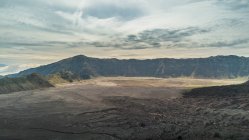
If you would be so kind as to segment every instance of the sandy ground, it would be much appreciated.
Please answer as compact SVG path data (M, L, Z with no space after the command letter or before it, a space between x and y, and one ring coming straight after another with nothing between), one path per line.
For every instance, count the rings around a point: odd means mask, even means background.
M54 88L36 90L0 95L0 140L100 140L123 139L128 140L132 139L137 140L148 140L153 139L158 140L180 140L185 139L192 140L233 139L247 140L249 136L249 97L209 98L183 98L181 93L192 88L206 86L235 84L242 83L246 79L238 79L232 80L224 79L220 80L206 79L173 78L167 79L142 77L138 78L116 77L110 77L108 78L99 78L76 83L59 85Z

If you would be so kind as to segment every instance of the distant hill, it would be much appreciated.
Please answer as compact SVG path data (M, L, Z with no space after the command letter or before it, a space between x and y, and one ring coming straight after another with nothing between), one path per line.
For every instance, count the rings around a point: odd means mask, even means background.
M191 91L184 93L184 96L187 97L232 97L240 95L249 95L249 81L247 82L242 84L234 85L219 86L207 87L192 89Z
M6 78L0 79L0 94L5 94L13 92L29 90L37 89L42 88L53 87L53 85L49 83L46 79L41 76L37 74L31 74L26 76L15 78Z
M153 59L140 60L132 59L127 60L111 59L105 59L93 58L82 55L62 60L58 62L43 66L26 70L14 75L10 75L10 77L17 77L30 74L35 73L46 75L54 74L63 71L68 71L81 78L88 78L92 76L136 76L167 77L180 77L182 76L187 77L210 78L233 78L247 76L249 75L249 58L245 57L232 56L218 56L205 58L181 59L173 59L169 58Z
M63 71L61 72L44 76L34 73L27 75L13 78L5 77L0 78L0 94L4 94L14 92L31 90L35 89L53 87L57 85L57 84L68 83L80 80L82 79L79 77L78 77L72 73L67 71Z

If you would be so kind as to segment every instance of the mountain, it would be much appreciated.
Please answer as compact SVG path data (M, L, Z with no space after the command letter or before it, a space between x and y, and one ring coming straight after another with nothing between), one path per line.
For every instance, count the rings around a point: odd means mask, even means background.
M171 58L150 59L142 60L130 59L126 60L112 59L105 59L93 58L82 55L79 55L74 57L62 60L48 65L42 66L35 68L29 69L13 75L8 75L11 77L17 77L30 74L35 73L46 75L54 74L63 71L67 71L72 73L76 75L81 78L88 78L91 76L142 76L165 77L182 77L180 76L188 77L211 78L232 78L245 76L249 76L249 58L245 57L240 57L231 55L229 56L219 56L204 58L175 59Z
M184 96L187 97L232 97L244 95L249 95L249 81L246 82L242 84L234 85L219 86L207 87L192 89L191 91L184 93Z
M53 85L49 83L46 79L41 76L37 74L31 74L26 76L15 78L6 78L0 79L0 94L4 94L13 92L22 91L37 89L42 88L53 87Z

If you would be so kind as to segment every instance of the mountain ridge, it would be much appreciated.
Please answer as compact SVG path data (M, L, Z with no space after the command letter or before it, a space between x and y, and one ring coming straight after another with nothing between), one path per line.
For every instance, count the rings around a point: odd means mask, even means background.
M11 77L17 77L30 74L35 73L46 75L54 74L63 71L68 71L74 73L80 77L91 76L135 76L140 77L144 76L155 77L182 77L180 76L188 77L211 78L233 78L247 76L249 75L249 58L240 56L233 55L225 56L213 56L205 58L182 58L178 59L174 58L141 59L127 59L107 58L103 59L99 58L88 57L84 55L79 55L72 57L68 58L46 65L35 68L28 69L13 75L8 75Z
M241 84L229 85L220 86L216 86L204 87L191 89L191 90L184 93L183 92L184 97L218 97L232 97L244 95L248 95L249 91L249 81L247 81Z
M53 85L47 81L47 79L42 76L34 73L29 75L16 78L11 78L5 77L1 79L0 80L0 94L5 94L13 92L23 91L36 89L43 88L54 87L54 85Z

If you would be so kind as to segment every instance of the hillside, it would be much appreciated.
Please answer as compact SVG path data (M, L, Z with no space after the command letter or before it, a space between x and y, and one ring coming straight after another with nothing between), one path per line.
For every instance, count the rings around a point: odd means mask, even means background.
M78 77L72 73L67 71L62 71L57 73L44 76L34 73L24 76L17 77L13 78L4 77L0 78L0 94L4 94L14 92L30 90L42 88L52 87L58 85L56 84L70 83L76 81L83 80L79 77Z
M46 78L50 83L54 85L64 83L68 83L81 80L84 78L81 78L73 73L69 71L62 71L54 74L48 74L50 75L46 76Z
M249 93L249 81L247 82L242 84L234 85L219 86L207 87L192 89L191 91L184 93L185 97L231 97L244 95L248 95Z
M54 74L63 71L67 71L71 72L81 78L88 78L91 76L136 76L140 77L144 76L155 77L187 77L210 78L232 78L244 76L249 76L249 58L244 57L232 56L219 56L206 58L184 59L173 59L169 58L153 59L140 60L132 59L127 60L111 59L107 59L91 58L83 55L79 55L74 57L62 60L58 62L36 68L26 70L14 75L11 75L11 77L17 77L34 73L38 73L44 75Z
M0 79L0 94L4 94L13 92L29 90L37 89L42 88L53 87L53 85L49 83L46 79L41 76L37 74L31 74L26 76L15 78L6 78Z

